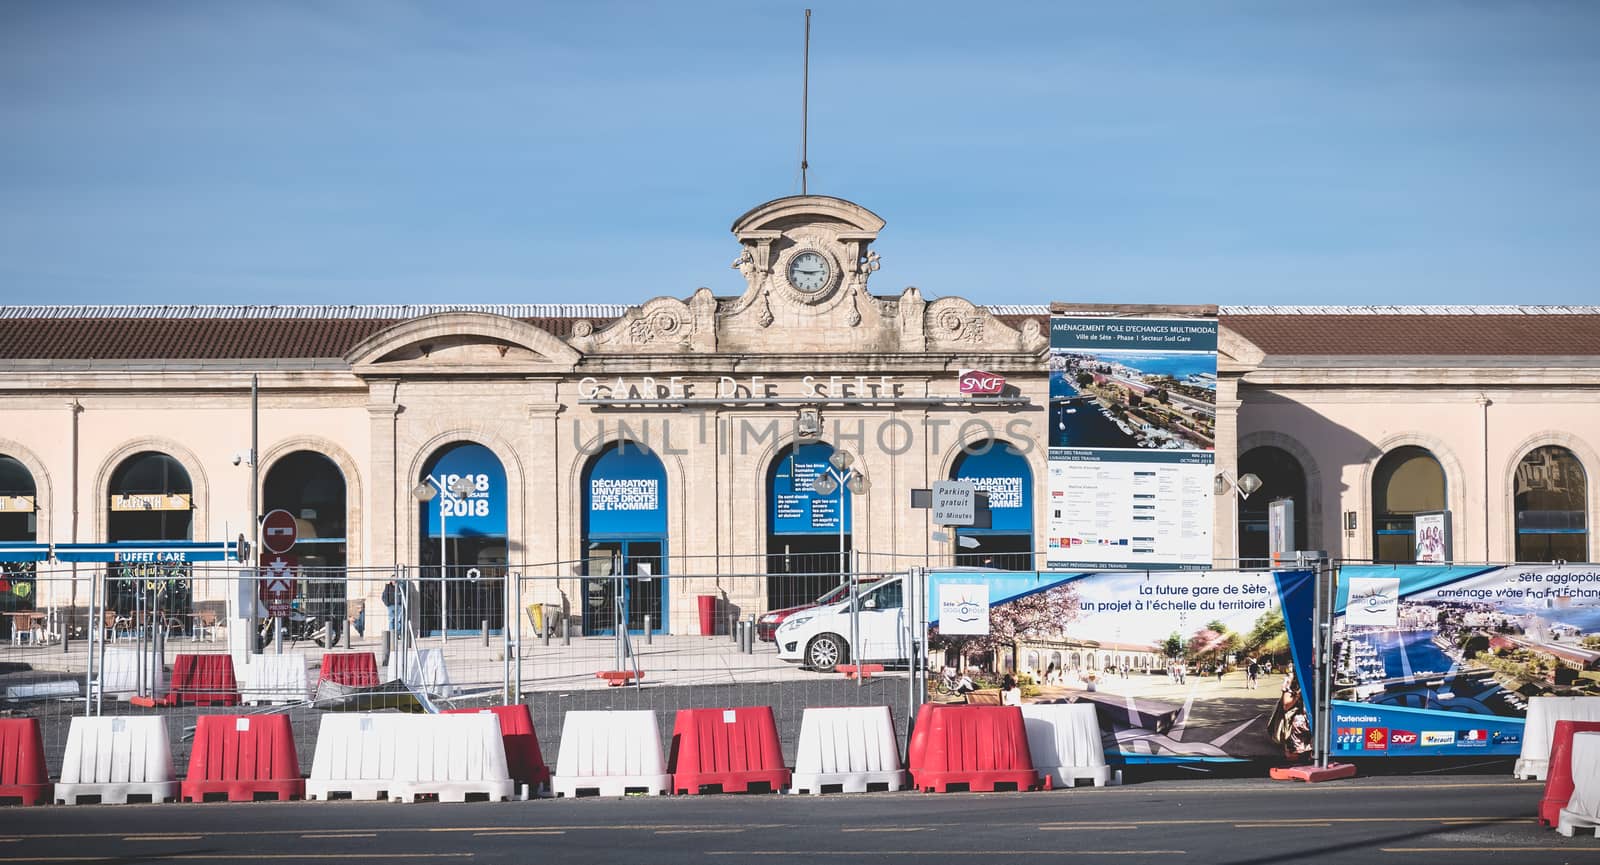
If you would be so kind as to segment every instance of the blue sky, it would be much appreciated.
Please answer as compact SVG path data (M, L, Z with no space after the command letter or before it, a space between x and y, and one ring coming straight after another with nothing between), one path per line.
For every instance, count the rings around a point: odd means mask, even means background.
M802 3L260 2L39 2L0 3L0 303L133 303L639 302L651 296L740 291L730 222L756 203L797 192ZM813 1L811 191L853 199L886 219L875 291L965 296L979 302L1456 303L1600 303L1596 279L1600 229L1600 4L1588 2L1202 2L994 4Z

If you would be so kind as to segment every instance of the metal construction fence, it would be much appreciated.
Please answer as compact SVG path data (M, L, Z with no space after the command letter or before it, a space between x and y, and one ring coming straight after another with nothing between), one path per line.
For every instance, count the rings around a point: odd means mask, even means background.
M1174 653L1155 644L1112 649L1103 642L1080 663L1061 633L1017 633L1003 651L954 655L928 631L931 575L970 569L995 585L1010 572L1050 573L1034 553L974 562L960 556L902 556L853 551L703 558L630 557L617 549L572 563L296 570L273 610L263 600L263 579L248 567L192 564L130 572L125 566L40 566L27 575L27 609L12 609L0 621L0 711L39 718L53 771L76 714L163 714L181 773L197 716L208 713L289 713L308 767L320 715L327 712L394 708L421 711L525 701L548 752L558 750L565 712L576 709L653 709L665 731L677 709L769 705L778 719L779 736L791 761L804 708L813 706L889 705L904 737L915 708L927 699L950 699L948 673L990 690L1006 672L1038 683L1052 675L1066 679L1052 692L1083 700L1113 666L1132 684L1102 682L1101 692L1141 691L1135 699L1161 702L1183 684L1183 664L1200 663L1192 645ZM1554 571L1545 582L1565 593L1541 601L1541 608L1560 609L1600 587L1575 583L1585 567L1592 578L1594 566L1458 564L1405 571L1403 566L1313 560L1304 617L1314 661L1307 700L1317 732L1315 757L1334 752L1335 699L1349 711L1385 712L1381 699L1466 700L1469 695L1503 719L1526 705L1526 697L1600 692L1600 646L1588 630L1549 623L1535 614L1439 599L1407 573L1443 574L1470 589L1472 580L1530 581L1528 573ZM1392 568L1397 596L1410 594L1390 641L1417 645L1411 657L1440 656L1430 667L1406 661L1404 675L1384 669L1380 632L1352 625L1336 609L1343 604L1342 572L1373 581ZM1271 652L1215 653L1216 694L1253 706L1257 696L1243 691L1245 653L1280 675ZM1265 569L1217 567L1211 572L1271 581ZM883 669L848 678L841 668L866 660ZM1151 583L1177 582L1179 572L1134 572Z

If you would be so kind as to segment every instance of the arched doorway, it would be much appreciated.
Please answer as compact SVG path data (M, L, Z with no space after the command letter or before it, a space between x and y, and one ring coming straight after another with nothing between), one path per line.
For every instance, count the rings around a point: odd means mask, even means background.
M1305 471L1297 459L1285 450L1269 446L1260 446L1247 451L1239 458L1238 475L1255 474L1262 482L1262 486L1247 498L1237 495L1238 521L1238 554L1242 566L1253 567L1270 564L1269 512L1271 503L1281 499L1293 501L1294 526L1293 543L1296 550L1308 549L1307 530L1308 518Z
M423 637L441 632L478 634L485 620L496 633L504 619L504 578L508 557L508 533L506 475L502 463L488 447L472 442L457 442L438 449L425 464L416 490L432 487L434 495L419 504L421 585L417 595L417 627Z
M835 449L828 443L801 444L784 451L769 467L767 477L768 538L768 608L777 609L810 603L848 577L847 561L851 548L851 494L842 486L831 495L823 496L813 490L813 481L827 470Z
M1589 561L1587 513L1587 482L1584 467L1572 451L1559 446L1543 446L1530 451L1518 464L1515 479L1514 502L1516 543L1515 558L1517 562Z
M1416 557L1415 519L1417 514L1444 511L1446 507L1446 481L1442 466L1429 450L1415 446L1402 446L1384 455L1374 473L1372 496L1374 519L1373 558L1375 562L1396 563L1413 563Z
M28 543L37 542L37 487L31 472L16 458L0 454L0 542ZM36 608L37 566L35 561L5 561L0 558L0 639L9 639L13 623L10 617L2 614L12 612L31 612Z
M192 540L193 517L192 484L189 473L176 458L162 452L147 451L134 454L121 462L110 477L106 540L112 543L178 541ZM188 563L141 562L109 564L106 576L106 609L124 614L142 611L184 615L192 611L192 569Z
M609 446L590 460L585 472L583 523L584 574L582 627L585 634L615 633L619 612L629 631L643 633L647 617L653 632L667 633L667 536L666 475L660 459L642 444L622 440Z
M345 477L337 465L325 455L311 451L295 451L272 463L263 481L262 513L282 509L296 517L297 537L292 552L300 568L297 602L302 613L330 624L335 638L346 619L347 514Z
M961 565L998 568L1008 570L1033 570L1033 524L1032 475L1026 457L1011 444L998 440L987 440L964 447L952 470L951 479L969 481L978 490L988 494L991 521L988 527L957 527L957 561Z

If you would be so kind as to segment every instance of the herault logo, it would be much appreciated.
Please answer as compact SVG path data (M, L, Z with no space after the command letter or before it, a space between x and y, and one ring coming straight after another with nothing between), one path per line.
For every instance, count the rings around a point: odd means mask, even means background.
M987 395L1002 394L1005 384L1005 378L997 374L975 369L960 370L958 377L959 391L963 394L976 394Z
M1400 746L1412 746L1417 744L1418 740L1418 733L1411 731L1395 730L1391 732L1390 740L1390 744Z
M1364 747L1367 750L1387 750L1389 732L1387 728L1372 727L1367 729Z
M1444 746L1453 745L1456 740L1456 733L1453 731L1423 731L1421 734L1421 745L1425 747L1434 746Z

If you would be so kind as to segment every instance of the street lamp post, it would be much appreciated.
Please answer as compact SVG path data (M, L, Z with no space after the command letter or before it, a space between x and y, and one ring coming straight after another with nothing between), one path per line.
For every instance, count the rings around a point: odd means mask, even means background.
M839 492L837 517L839 528L838 543L842 583L846 573L847 565L844 542L846 491L852 495L865 495L869 489L868 479L861 469L853 467L854 459L850 453L836 450L829 458L829 465L815 477L812 483L813 490L824 497ZM862 653L859 641L857 588L854 568L849 568L851 607L851 651L858 656Z
M448 641L448 615L447 560L446 501L452 499L464 499L474 491L475 483L465 476L458 476L447 486L439 479L430 474L412 490L412 496L425 505L438 495L440 503L439 509L440 523L441 611L441 644Z

